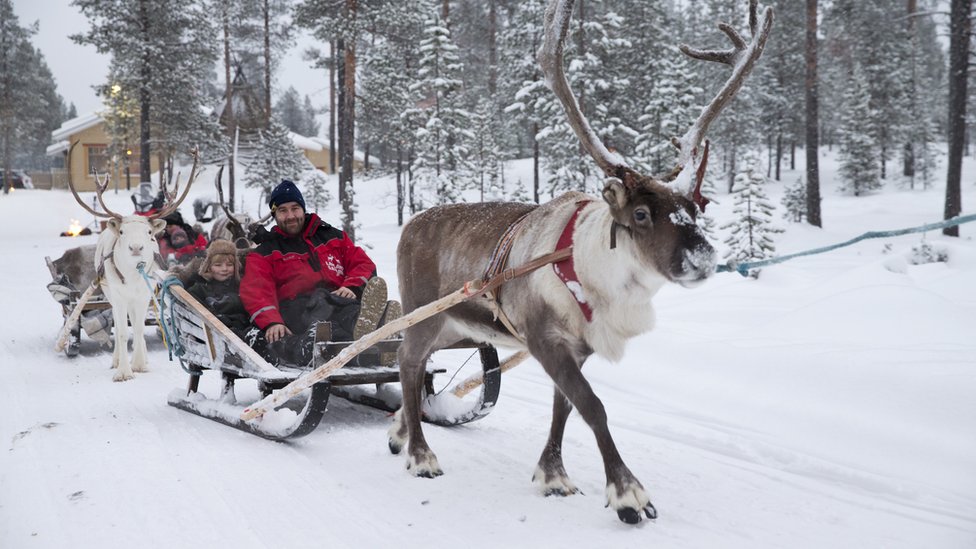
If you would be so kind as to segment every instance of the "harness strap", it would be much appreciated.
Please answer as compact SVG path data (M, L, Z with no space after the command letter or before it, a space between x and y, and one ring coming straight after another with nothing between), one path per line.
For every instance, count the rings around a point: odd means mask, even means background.
M492 278L503 271L516 238L524 224L529 212L528 211L506 229L489 258L488 264L481 280L486 283ZM488 304L496 320L500 320L513 337L524 343L524 339L504 312L500 305L500 287L499 289L486 291L484 295L488 300Z
M569 256L553 264L553 268L557 276L561 279L577 302L587 322L591 322L593 313L591 308L588 304L574 267L574 261L571 253ZM557 249L573 249L573 233L578 216L584 207L589 204L589 201L581 201L577 203L577 208L567 223L557 243Z

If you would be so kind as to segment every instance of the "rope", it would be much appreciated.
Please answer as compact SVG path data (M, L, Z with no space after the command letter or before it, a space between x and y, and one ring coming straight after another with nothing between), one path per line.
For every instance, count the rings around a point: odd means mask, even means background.
M185 353L179 334L179 329L175 319L174 309L172 305L174 298L170 289L174 285L182 286L182 283L176 276L171 276L161 282L158 292L160 297L158 301L154 292L153 303L157 313L157 321L163 333L163 341L167 348L170 362L176 356L183 370L190 375L201 375L201 372L195 371L187 367L182 358ZM144 266L141 262L137 268L149 287L154 289L149 276L144 270ZM167 316L167 306L170 310Z
M923 232L964 224L976 220L976 213L966 216L958 217L940 222L932 223L910 228L884 231L870 231L847 241L832 245L759 261L739 263L731 261L724 265L718 265L716 272L736 272L745 277L751 269L781 263L799 257L823 253L851 245L865 239L899 236L907 234Z

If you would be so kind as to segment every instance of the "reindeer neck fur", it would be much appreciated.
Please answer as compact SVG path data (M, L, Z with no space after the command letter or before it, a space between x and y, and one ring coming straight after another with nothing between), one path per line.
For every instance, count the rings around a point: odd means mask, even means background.
M610 229L612 218L607 204L602 199L574 192L565 194L542 206L530 215L548 218L532 225L538 229L521 235L509 263L513 265L527 261L541 249L553 251L563 229L580 201L588 202L579 215L573 233L575 268L586 300L593 312L592 321L587 322L573 296L551 268L543 268L530 275L532 284L541 286L540 290L559 304L557 308L571 333L583 338L596 353L610 360L617 361L623 356L626 340L652 329L655 315L650 300L667 280L651 266L640 263L632 241L624 232L618 233L616 249L610 249ZM505 308L517 317L520 313L514 308ZM512 318L516 323L525 322L525 318ZM506 287L502 292L504 303Z
M98 241L95 256L96 269L103 277L103 290L111 300L110 293L116 293L125 287L127 292L135 295L148 294L149 290L138 270L138 264L143 263L147 272L152 269L157 248L156 240L148 237L142 238L146 230L154 227L154 222L140 216L127 216L118 221L118 227L110 227L103 231ZM135 255L127 247L130 239L120 237L120 230L138 231L143 248L141 255Z

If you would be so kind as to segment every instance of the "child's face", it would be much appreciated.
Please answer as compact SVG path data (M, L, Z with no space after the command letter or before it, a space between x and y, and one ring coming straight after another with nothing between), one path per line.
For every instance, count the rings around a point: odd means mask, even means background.
M221 282L225 281L233 277L235 269L234 263L231 259L224 257L219 257L210 265L210 273L214 280Z

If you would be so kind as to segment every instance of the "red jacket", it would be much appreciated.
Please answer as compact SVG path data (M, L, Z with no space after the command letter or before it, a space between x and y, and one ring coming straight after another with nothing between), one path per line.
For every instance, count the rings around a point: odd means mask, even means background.
M322 221L315 213L307 215L304 229L300 236L290 236L275 226L269 237L247 256L244 275L240 287L240 297L254 324L262 330L275 323L284 324L278 306L280 301L289 300L312 292L317 286L333 290L345 286L359 294L366 281L376 274L376 266L362 249L354 245L345 233Z

